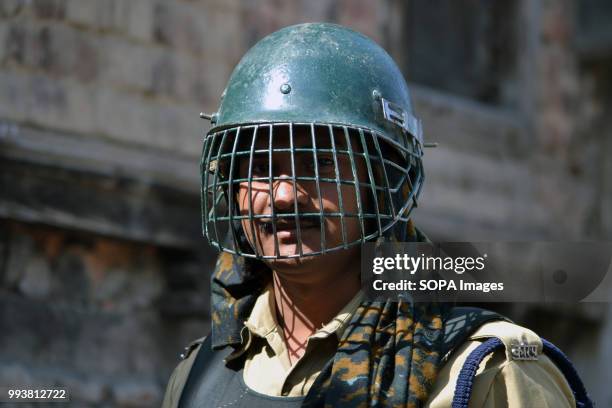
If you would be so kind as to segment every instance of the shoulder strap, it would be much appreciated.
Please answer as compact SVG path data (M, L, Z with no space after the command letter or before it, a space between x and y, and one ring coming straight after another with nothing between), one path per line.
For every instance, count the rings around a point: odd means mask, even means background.
M590 408L595 405L589 397L585 387L576 370L572 363L564 353L552 343L542 338L543 349L546 354L556 365L561 371L563 373L571 388L576 400L576 404L578 408Z
M471 396L474 379L478 368L480 364L486 356L495 351L504 348L504 343L499 339L495 337L491 337L474 349L467 358L459 374L452 403L452 408L467 408ZM556 365L564 375L574 395L577 408L592 408L594 405L590 399L585 388L572 363L563 352L551 343L542 338L543 351Z
M473 384L476 372L483 359L489 354L504 347L503 343L499 338L493 337L485 341L474 350L470 354L466 360L459 374L456 385L451 408L467 408L468 406L472 391Z

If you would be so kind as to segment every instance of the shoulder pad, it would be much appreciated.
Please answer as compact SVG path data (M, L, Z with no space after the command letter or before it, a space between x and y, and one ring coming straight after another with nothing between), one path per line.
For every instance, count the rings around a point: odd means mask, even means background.
M539 355L542 354L543 347L541 338L535 333L529 329L507 321L493 321L484 324L469 337L470 340L479 340L494 337L502 341L504 345L507 360L537 360Z
M184 360L188 358L194 350L198 348L205 340L207 336L205 336L191 342L189 345L184 348L183 353L180 354L179 357L180 360Z

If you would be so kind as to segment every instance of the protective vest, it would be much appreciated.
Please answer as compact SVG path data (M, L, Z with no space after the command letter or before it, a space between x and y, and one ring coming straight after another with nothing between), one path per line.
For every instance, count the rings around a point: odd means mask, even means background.
M185 408L220 407L245 408L281 408L300 407L304 397L274 397L261 394L251 389L243 382L243 361L239 361L239 364L226 365L224 360L229 354L229 350L213 351L211 347L211 340L208 336L200 346L180 399L180 407Z

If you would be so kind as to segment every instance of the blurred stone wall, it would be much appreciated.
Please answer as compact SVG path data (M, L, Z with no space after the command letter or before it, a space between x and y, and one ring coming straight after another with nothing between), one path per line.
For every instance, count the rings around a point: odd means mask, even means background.
M411 81L417 114L423 119L427 140L440 142L440 147L426 151L427 184L415 217L419 225L433 238L453 240L610 240L612 229L611 98L612 36L605 17L612 14L605 0L513 0L500 4L485 1L357 0L285 1L273 0L0 0L0 334L0 384L67 386L80 406L157 406L177 355L187 342L208 332L208 275L215 256L199 233L198 156L205 123L198 118L199 111L213 112L232 68L252 43L280 27L306 21L334 21L357 29L386 47ZM572 306L512 305L500 309L559 345L573 358L600 406L612 406L612 393L604 380L612 375L612 321L607 304Z

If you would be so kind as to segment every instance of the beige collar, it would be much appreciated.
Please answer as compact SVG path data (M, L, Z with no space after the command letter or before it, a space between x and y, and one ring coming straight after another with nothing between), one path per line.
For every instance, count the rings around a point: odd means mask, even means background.
M277 321L276 316L276 309L273 290L273 285L269 284L263 292L257 299L248 320L244 324L252 334L264 338L275 331L280 331L280 326ZM325 338L335 333L338 339L340 339L349 322L351 317L364 298L363 292L359 291L341 310L332 320L323 326L310 336L310 338Z

